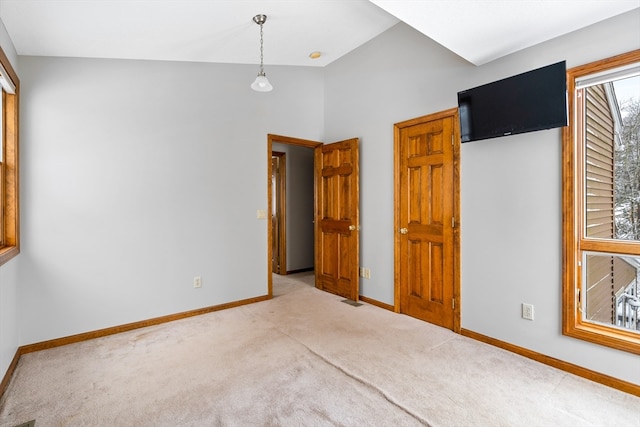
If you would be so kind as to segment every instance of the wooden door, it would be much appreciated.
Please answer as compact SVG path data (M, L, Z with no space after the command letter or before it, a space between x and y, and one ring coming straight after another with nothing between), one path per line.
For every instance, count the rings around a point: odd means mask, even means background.
M271 164L272 176L271 182L273 199L271 205L271 224L272 230L271 235L272 239L272 272L278 274L286 274L286 206L286 153L273 151Z
M400 123L395 125L396 191L396 233L395 256L396 280L396 310L417 318L454 330L459 329L459 313L456 302L459 284L457 267L458 247L457 243L458 157L459 138L457 109Z
M326 144L316 148L315 155L316 183L316 231L315 258L316 286L320 289L357 301L359 294L359 164L358 138L330 144Z

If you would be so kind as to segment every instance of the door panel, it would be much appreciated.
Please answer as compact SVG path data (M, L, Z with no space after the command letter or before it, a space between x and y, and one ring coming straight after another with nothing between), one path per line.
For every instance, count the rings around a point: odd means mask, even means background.
M409 241L408 256L409 271L408 282L409 295L423 300L443 304L445 296L443 272L444 258L443 244L435 244L432 242L422 242L417 240Z
M450 329L454 329L456 285L457 281L455 231L456 210L455 203L457 199L455 182L457 170L455 166L457 112L449 110L448 114L438 114L396 124L396 223L398 227L396 242L396 302L398 311Z
M317 148L315 153L317 194L316 245L316 286L320 289L357 301L359 293L359 278L358 274L359 258L359 179L358 138L330 144L326 144Z

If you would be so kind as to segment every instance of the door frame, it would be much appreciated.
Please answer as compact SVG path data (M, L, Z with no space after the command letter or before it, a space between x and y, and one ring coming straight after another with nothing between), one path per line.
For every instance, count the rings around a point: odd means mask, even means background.
M453 331L457 333L461 332L461 298L460 275L460 150L461 142L457 107L394 124L394 309L395 313L400 313L400 279L399 275L400 267L400 230L401 226L400 219L400 179L400 129L447 117L454 116L453 163L453 216L455 223L453 230L453 260L454 270L453 275L454 279L453 288Z
M273 199L271 179L272 181L272 166L271 162L272 152L272 147L273 143L278 143L306 147L315 149L324 144L321 142L271 134L267 134L267 211L270 215L272 211L272 197ZM273 298L273 280L272 276L273 272L272 265L272 228L270 223L267 229L267 238L268 246L267 260L268 270L267 274L268 282L268 298ZM314 212L316 211L317 201L317 183L314 172ZM315 154L314 156L314 169L315 167Z

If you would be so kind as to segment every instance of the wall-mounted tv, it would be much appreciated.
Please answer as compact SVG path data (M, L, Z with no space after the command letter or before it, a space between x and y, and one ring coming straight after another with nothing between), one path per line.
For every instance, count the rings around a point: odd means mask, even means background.
M458 99L461 137L461 141L466 142L566 126L567 116L566 61L563 61L497 81L459 92Z

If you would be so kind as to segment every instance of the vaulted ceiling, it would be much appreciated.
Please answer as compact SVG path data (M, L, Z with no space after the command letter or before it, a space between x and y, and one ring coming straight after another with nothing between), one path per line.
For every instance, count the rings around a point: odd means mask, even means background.
M480 65L525 48L639 7L639 0L384 0L95 0L0 0L0 16L19 55L139 59L252 64L259 63L259 26L251 20L255 14L267 14L267 21L264 25L264 61L266 65L325 66L383 32L397 23L403 21L475 65ZM312 60L308 54L318 51L322 55Z

